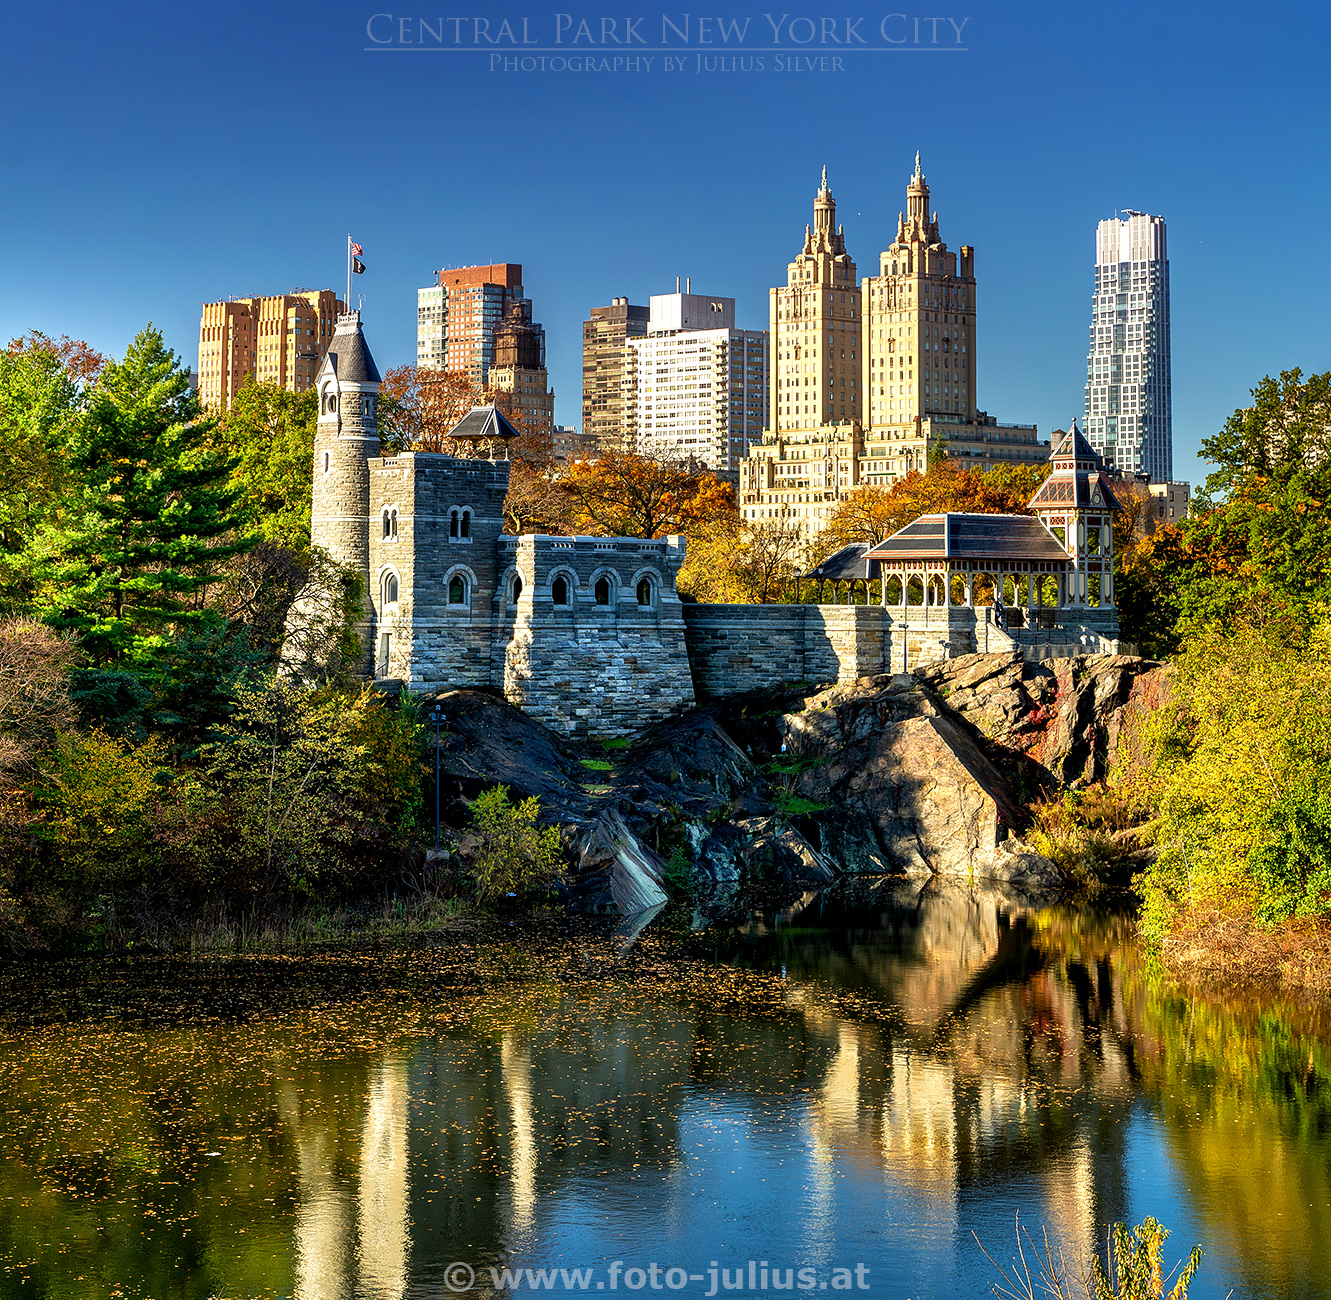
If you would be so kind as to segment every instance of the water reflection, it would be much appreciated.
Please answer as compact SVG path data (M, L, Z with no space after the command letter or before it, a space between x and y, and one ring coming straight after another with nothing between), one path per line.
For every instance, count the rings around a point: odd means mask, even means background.
M1199 1298L1226 1294L1295 1298L1331 1295L1319 1267L1331 1238L1331 1078L1323 1024L1294 1009L1188 1001L1146 977L1122 919L995 891L889 885L804 900L798 910L698 939L711 966L695 984L518 985L479 997L338 1005L244 1023L116 1032L94 1023L12 1033L0 1041L0 1295L293 1295L312 1300L443 1295L453 1261L471 1263L488 1292L492 1268L602 1268L609 1262L677 1264L695 1273L754 1260L823 1270L864 1261L880 1290L916 1298L987 1294L990 1273L969 1235L1005 1251L1017 1209L1078 1257L1092 1252L1110 1220L1156 1214L1175 1228L1180 1251L1200 1239L1209 1251Z

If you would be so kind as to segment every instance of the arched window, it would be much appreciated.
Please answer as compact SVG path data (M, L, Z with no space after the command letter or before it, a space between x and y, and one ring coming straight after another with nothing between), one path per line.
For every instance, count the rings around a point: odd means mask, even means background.
M570 590L567 578L561 575L556 577L552 582L551 593L553 603L558 606L568 606L570 602Z
M467 604L467 581L462 575L455 575L450 581L448 589L448 602L450 606L461 606Z
M450 540L459 537L459 529L460 525L459 518L459 512L455 509L450 512L449 533Z
M386 571L383 575L381 581L381 605L386 607L397 603L399 596L399 585L397 575L391 571Z
M515 605L520 598L523 588L523 581L521 575L517 574L513 578L511 586L510 603Z
M637 585L637 600L640 607L648 608L652 606L654 595L653 584L650 578L644 576Z
M596 582L594 590L596 605L607 606L611 603L611 583L607 577L603 576Z
M325 450L323 458L323 470L325 473L329 472L330 466L330 453Z
M391 517L389 509L384 509L382 513L382 536L385 540L391 536Z
M460 524L460 538L469 539L471 535L471 523L472 513L470 509L464 509L461 511Z

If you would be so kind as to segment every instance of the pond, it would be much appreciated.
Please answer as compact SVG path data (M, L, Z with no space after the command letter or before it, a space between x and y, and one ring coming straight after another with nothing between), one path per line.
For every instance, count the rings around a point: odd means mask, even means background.
M795 910L689 936L565 940L535 957L519 945L455 945L359 956L52 969L12 973L0 984L9 1020L0 1042L0 1296L397 1298L539 1290L742 1295L844 1290L903 1300L988 1296L996 1274L974 1238L1005 1264L1015 1252L1014 1216L1079 1260L1103 1245L1106 1223L1154 1216L1170 1228L1169 1263L1199 1242L1207 1252L1192 1297L1331 1297L1331 1042L1323 1014L1280 1003L1188 997L1149 971L1122 916L991 891L882 882L806 897Z

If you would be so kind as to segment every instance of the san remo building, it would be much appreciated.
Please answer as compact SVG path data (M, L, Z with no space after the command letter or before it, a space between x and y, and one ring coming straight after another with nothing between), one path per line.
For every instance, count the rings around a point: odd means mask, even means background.
M802 250L787 268L787 283L770 290L771 426L741 467L741 514L753 521L782 519L816 533L848 490L863 485L889 486L912 470L925 470L930 446L941 446L968 467L988 468L1000 462L1035 464L1048 460L1049 442L1038 442L1036 426L1001 424L976 407L976 285L973 248L965 245L953 253L942 240L918 154L893 244L879 255L878 273L857 281L824 171Z

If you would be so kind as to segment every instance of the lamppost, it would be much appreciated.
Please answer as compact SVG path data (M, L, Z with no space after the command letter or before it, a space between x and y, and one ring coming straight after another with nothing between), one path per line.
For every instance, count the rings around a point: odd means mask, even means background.
M433 723L435 731L435 818L436 825L435 846L435 854L439 854L440 844L440 728L446 720L446 716L441 706L436 702L428 720Z

